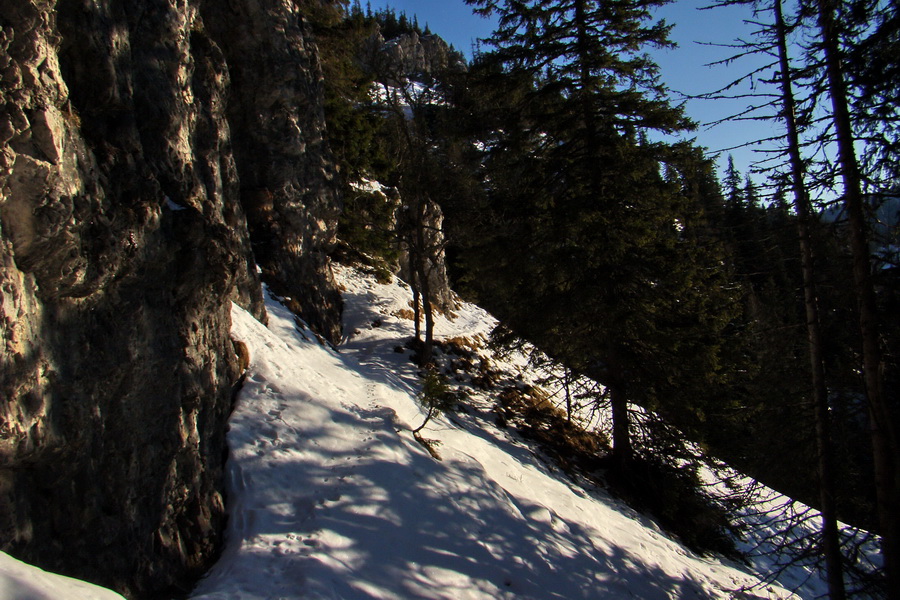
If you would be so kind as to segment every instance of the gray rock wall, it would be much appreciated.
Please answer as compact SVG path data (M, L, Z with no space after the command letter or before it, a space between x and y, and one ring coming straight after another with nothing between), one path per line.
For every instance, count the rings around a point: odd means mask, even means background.
M426 261L425 268L427 273L432 306L437 310L444 313L451 313L456 307L456 302L451 287L447 270L445 253L446 243L443 226L444 216L440 207L435 202L428 202L424 216L426 255ZM413 267L410 263L409 244L403 241L400 246L400 253L398 263L398 277L407 282L414 281ZM415 217L403 213L411 209L407 206L403 206L398 209L399 216L398 222L407 223Z
M403 80L421 80L422 76L427 76L448 70L457 71L465 70L465 66L442 38L434 34L420 35L414 32L404 34L386 41L379 31L368 41L362 60L368 70L378 74L380 78L391 85L402 85Z
M340 341L341 300L330 267L328 255L335 243L340 202L334 164L325 146L322 77L315 50L294 0L204 0L201 11L208 31L220 42L231 72L233 92L228 110L234 141L234 152L240 174L242 203L247 209L256 258L263 270L265 279L298 302L303 318L332 342Z
M40 566L107 585L134 597L166 597L183 590L210 565L220 544L224 513L222 496L225 422L240 373L229 331L231 299L265 318L253 250L269 275L302 299L307 319L332 337L339 328L340 307L324 252L333 237L338 201L330 185L323 141L317 61L292 2L153 0L0 0L0 549ZM254 80L249 73L268 64ZM288 73L282 67L301 58Z

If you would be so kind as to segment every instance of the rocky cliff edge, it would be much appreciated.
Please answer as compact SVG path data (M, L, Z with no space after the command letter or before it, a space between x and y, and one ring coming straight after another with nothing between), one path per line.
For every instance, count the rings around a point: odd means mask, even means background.
M0 0L0 437L0 549L39 566L109 586L132 597L170 597L184 590L215 558L225 517L222 493L225 424L241 368L229 335L231 300L264 318L258 271L296 299L305 319L329 339L340 336L340 302L326 255L334 239L339 203L323 132L320 72L315 51L295 2L288 0L147 0L125 3L112 0Z

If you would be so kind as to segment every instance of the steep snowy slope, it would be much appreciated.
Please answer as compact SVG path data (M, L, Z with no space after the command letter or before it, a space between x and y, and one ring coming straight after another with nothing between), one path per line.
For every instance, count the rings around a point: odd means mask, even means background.
M338 351L324 346L276 301L269 299L269 329L236 307L233 313L233 334L247 344L253 359L230 425L231 517L227 552L194 594L195 600L285 598L369 599L382 598L475 599L676 598L791 597L784 589L769 586L752 593L738 591L755 583L754 577L723 561L697 557L661 533L653 524L601 492L585 492L544 462L528 445L494 426L487 399L474 395L467 411L433 421L423 433L440 442L441 461L434 460L409 432L424 418L415 400L419 378L402 344L413 332L408 318L410 293L399 283L384 286L354 270L341 267L339 275L346 292L345 339ZM437 328L441 337L485 335L494 321L474 306L462 306L453 318L439 317Z
M0 551L0 599L5 600L124 600L119 594L91 584L59 575L49 573L15 559Z

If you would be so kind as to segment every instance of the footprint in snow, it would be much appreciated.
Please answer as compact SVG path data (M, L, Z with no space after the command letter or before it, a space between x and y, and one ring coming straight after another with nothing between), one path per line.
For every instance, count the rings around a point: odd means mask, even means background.
M260 430L260 434L268 439L273 444L279 441L279 437L277 429L273 428L264 428Z

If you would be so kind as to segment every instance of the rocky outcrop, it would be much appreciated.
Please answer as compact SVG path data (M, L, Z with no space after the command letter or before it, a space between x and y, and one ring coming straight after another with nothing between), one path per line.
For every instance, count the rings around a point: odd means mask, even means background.
M228 113L233 133L235 155L241 179L241 198L247 211L256 257L267 281L298 302L304 319L332 342L340 341L341 300L330 268L328 254L335 244L339 206L334 164L325 146L322 78L314 46L310 42L295 1L288 0L204 0L201 11L208 31L221 43L233 81Z
M318 69L293 1L147 0L127 4L110 0L0 0L0 515L0 549L34 564L112 587L132 597L172 596L208 567L220 544L224 510L222 495L225 423L241 368L229 335L231 299L264 318L255 258L269 277L302 298L306 318L333 338L341 312L324 254L333 236L338 201L330 187L327 153L323 147Z
M401 85L403 80L421 81L431 75L447 71L462 71L466 68L462 55L455 51L439 36L432 34L405 33L394 38L387 40L377 31L367 43L362 59L367 71L378 74L380 79L390 85Z
M446 242L443 226L444 217L443 212L437 204L429 201L424 211L423 234L425 249L425 261L424 268L428 278L431 305L437 310L444 313L452 312L456 307L455 297L452 291L446 264ZM403 241L400 246L397 276L408 282L415 281L414 269L410 262L409 242ZM409 206L402 206L397 209L399 214L397 222L408 230L415 217L404 213L411 210ZM400 239L407 237L401 234Z
M385 40L379 29L364 44L360 59L365 69L382 85L404 87L411 81L426 81L432 77L441 77L453 72L460 72L466 69L462 55L455 51L439 36L432 34L420 34L413 31ZM438 203L423 199L425 203L422 226L423 230L422 249L432 306L441 312L450 312L454 307L454 298L451 290L444 252L446 245L443 229L443 213ZM415 201L407 202L398 196L390 226L400 242L397 264L398 276L408 282L414 281L414 270L410 264L410 245L417 246L416 224L419 220L415 214ZM402 102L399 98L390 99L391 93L387 92L380 100L388 104ZM407 119L411 119L412 111L404 110ZM397 109L397 105L390 107L389 114ZM380 193L385 190L379 185Z

